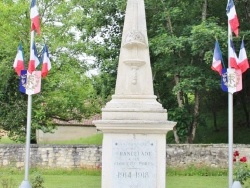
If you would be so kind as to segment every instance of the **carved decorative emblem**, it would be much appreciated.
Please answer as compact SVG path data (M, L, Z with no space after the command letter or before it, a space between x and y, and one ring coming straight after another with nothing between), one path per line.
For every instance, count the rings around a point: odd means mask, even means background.
M135 30L133 30L129 32L126 37L125 41L126 45L128 43L139 43L137 42L141 43L146 44L145 38L143 34L139 31Z

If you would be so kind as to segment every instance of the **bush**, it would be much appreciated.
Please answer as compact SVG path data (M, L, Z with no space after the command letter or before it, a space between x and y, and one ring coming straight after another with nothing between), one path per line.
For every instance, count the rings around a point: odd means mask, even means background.
M44 180L44 179L41 174L37 173L36 172L34 179L33 177L31 181L32 185L32 188L46 188L43 186Z

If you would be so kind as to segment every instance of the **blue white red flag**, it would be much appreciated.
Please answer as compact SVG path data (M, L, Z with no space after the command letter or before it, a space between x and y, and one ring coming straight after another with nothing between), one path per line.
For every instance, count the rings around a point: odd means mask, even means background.
M40 21L38 9L36 4L36 0L32 0L30 8L30 12L31 26L31 31L35 30L39 36L40 34Z
M242 72L243 74L249 67L249 65L247 56L246 51L244 45L244 41L242 40L241 46L239 54L238 65Z
M237 57L233 43L233 42L230 38L230 44L229 53L229 57L230 67L232 68L239 69L238 64L238 57Z
M14 62L13 66L15 70L15 71L18 75L19 77L21 73L22 72L20 71L25 69L24 64L24 58L22 46L23 45L19 44L16 56Z
M241 90L242 90L242 74L240 69L229 68L227 69L222 69L221 82L221 86L223 91L228 92L234 94L232 93L237 92Z
M222 66L222 56L219 44L217 40L216 41L214 51L213 57L213 61L212 64L211 69L218 72L221 76Z
M33 72L40 63L39 58L38 60L38 55L37 50L35 44L35 42L33 42L32 48L30 54L30 59L28 68L28 72L31 73Z
M239 33L239 28L238 30L239 24L238 18L237 16L235 6L233 0L228 0L228 3L226 8L228 19L229 24L232 31L233 32L234 32L237 37Z
M48 49L46 45L44 45L42 59L43 64L42 65L42 77L46 77L48 73L51 68L51 63L49 57Z
M36 94L40 92L41 86L41 71L34 71L31 73L30 73L26 70L22 70L21 73L20 77L19 90L23 93L27 94L28 95Z

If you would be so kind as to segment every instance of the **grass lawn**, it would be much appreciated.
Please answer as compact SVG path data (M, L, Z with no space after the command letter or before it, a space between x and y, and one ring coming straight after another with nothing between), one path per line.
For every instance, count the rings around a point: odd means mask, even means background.
M47 188L101 188L101 170L71 169L73 170L65 169L46 169L34 168L30 169L29 178L31 183L33 178L39 174L44 180L44 187ZM189 168L187 169L174 169L168 170L168 174L166 178L166 187L169 188L228 188L228 177L226 171L223 169L209 169L205 168L201 169ZM20 170L13 168L1 168L0 173L0 188L6 188L2 186L3 179L7 180L6 179L15 184L15 186L7 188L14 188L19 186L23 180L24 176L24 170ZM194 175L189 175L191 170ZM205 173L206 170L209 173Z
M167 188L227 188L228 186L228 182L227 176L172 176L168 176L167 179ZM44 177L45 182L44 184L45 188L100 188L101 186L101 176L96 176L76 175L42 175L43 179ZM16 186L18 186L22 183L23 175L12 175L11 178L14 179ZM0 187L2 188L2 186L0 183Z
M15 142L11 140L7 137L2 137L0 140L0 144L15 144Z
M78 175L70 176L55 175L51 176L44 176L45 182L45 184L44 184L46 188L100 188L101 186L101 176L84 176Z
M228 177L226 176L168 176L167 179L167 188L227 188L228 186Z
M227 182L227 177L225 176L212 176L208 177L200 176L168 176L167 179L167 188L213 188L211 187L218 188L224 188L228 187ZM45 183L45 187L48 188L100 188L101 186L101 177L99 176L80 176L82 175L75 176L77 175L71 176L59 176L61 175L48 176L44 175Z
M42 176L44 179L44 184L43 184L45 188L100 188L101 186L101 176L93 176L75 175L42 175ZM18 187L21 183L23 180L24 175L11 175L10 177L12 178L15 183L16 186L14 187ZM2 188L2 186L0 183L0 188Z
M101 133L97 133L99 134L95 134L95 135L83 138L75 139L76 140L71 139L73 140L56 141L47 142L43 142L40 144L71 144L69 145L74 144L79 144L96 145L102 145L103 134Z

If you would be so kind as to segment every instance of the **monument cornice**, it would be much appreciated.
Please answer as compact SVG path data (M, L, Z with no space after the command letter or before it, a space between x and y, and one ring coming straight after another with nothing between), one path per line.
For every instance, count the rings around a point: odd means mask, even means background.
M129 120L98 120L93 122L96 126L96 128L100 130L105 133L122 133L141 134L149 134L147 133L154 134L164 134L171 130L172 130L173 126L175 126L176 122L168 121L157 121Z

